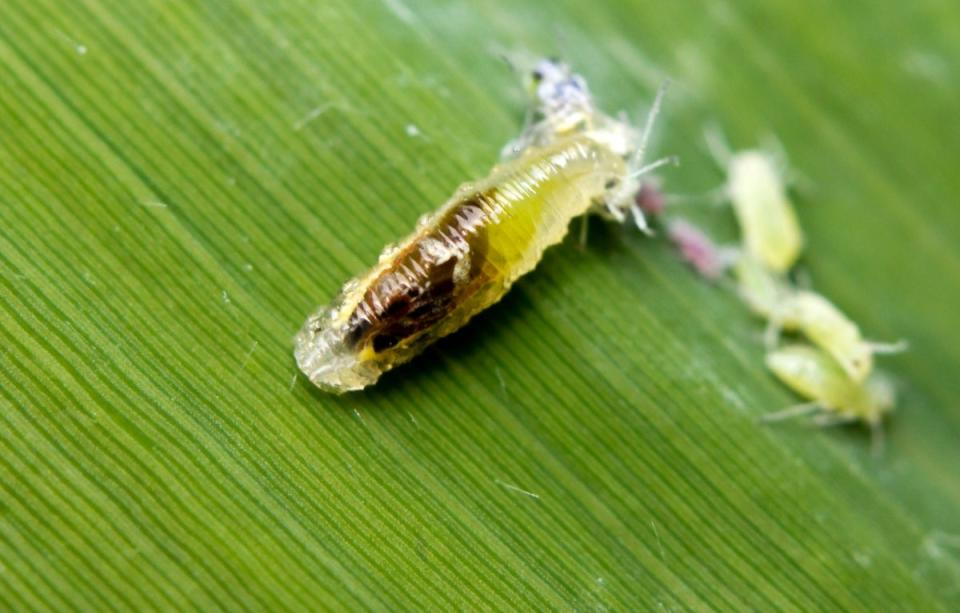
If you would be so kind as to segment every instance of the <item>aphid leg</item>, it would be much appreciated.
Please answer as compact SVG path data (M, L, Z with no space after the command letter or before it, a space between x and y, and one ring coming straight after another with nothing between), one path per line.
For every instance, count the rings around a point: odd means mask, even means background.
M647 115L637 148L632 155L628 165L631 169L642 165L646 152L655 122L661 110L663 100L669 88L670 84L669 80L665 80L659 87L650 110Z
M894 354L904 352L909 349L909 343L906 339L902 339L896 342L890 343L867 341L867 345L874 354Z
M809 402L792 406L780 411L759 417L759 421L763 423L772 423L806 415L822 410L822 408L819 402Z
M635 179L647 174L661 167L668 165L679 166L679 157L674 155L659 159L653 162L631 171L628 176L630 178Z

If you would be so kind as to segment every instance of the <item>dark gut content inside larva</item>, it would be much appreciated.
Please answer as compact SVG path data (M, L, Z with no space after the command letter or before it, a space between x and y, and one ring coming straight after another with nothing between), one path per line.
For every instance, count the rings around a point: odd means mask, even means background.
M495 195L489 194L476 194L448 209L436 223L429 224L431 230L416 238L394 256L393 264L371 283L348 321L347 344L355 350L370 346L375 353L381 353L431 328L446 318L480 289L492 281L492 277L483 273L487 252L484 200L489 202Z

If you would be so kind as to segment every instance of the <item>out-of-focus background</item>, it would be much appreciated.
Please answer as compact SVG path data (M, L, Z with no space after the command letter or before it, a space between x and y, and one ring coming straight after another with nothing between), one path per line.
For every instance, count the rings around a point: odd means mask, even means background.
M9 609L546 608L950 609L960 605L960 210L960 121L960 5L943 0L882 4L858 1L552 2L373 0L168 2L168 0L7 1L0 30L0 603ZM793 195L808 239L802 273L878 340L909 339L911 351L879 361L898 381L900 398L883 457L870 457L867 432L858 428L820 430L798 423L761 426L756 417L801 401L763 370L761 329L726 286L704 284L677 260L664 240L594 220L586 251L570 240L557 248L497 306L367 392L333 398L297 377L290 342L306 315L467 180L483 176L524 120L524 93L499 54L506 50L559 55L586 76L603 109L642 118L660 81L674 82L655 136L654 155L679 154L683 165L661 173L665 191L695 197L723 183L703 144L703 126L718 123L736 148L753 147L776 135L802 179ZM736 238L731 213L718 207L686 205L677 209L724 241Z

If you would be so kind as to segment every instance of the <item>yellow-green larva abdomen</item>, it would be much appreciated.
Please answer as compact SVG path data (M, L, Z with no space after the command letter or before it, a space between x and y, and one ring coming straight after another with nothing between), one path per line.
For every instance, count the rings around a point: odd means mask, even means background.
M420 353L429 343L462 327L472 316L500 300L517 278L534 268L546 248L562 240L572 219L602 201L607 191L629 179L624 159L586 134L575 134L542 147L531 148L520 157L495 167L486 179L463 185L441 209L424 221L412 235L383 254L378 265L360 278L348 282L333 304L311 316L295 339L295 356L300 368L317 386L337 392L359 389L375 382L382 373Z

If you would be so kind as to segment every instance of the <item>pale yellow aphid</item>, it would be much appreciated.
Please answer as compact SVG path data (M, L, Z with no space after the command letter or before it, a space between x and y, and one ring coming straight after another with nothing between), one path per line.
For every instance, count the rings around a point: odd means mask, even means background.
M890 344L876 343L864 339L858 326L834 304L816 292L792 287L781 276L771 272L755 259L747 254L741 254L734 269L737 279L739 293L753 312L768 321L767 346L772 349L776 344L781 331L798 332L832 356L850 379L855 382L863 382L873 369L873 355L879 353L892 353L904 350L907 344L903 342Z
M517 278L535 268L545 249L563 240L572 218L594 210L621 221L628 219L640 175L664 161L641 167L642 157L609 146L620 138L600 130L582 130L548 139L543 146L529 146L517 157L497 165L485 179L463 185L435 214L424 217L412 235L383 251L378 264L362 276L348 282L333 303L310 316L295 339L295 357L300 368L318 387L335 392L357 390L376 382L382 373L413 358L432 342L461 328L472 316L500 300ZM638 150L646 143L646 132L633 144Z
M726 169L727 177L724 193L731 202L741 230L744 250L771 270L780 273L786 273L796 262L802 250L804 239L795 211L787 195L785 181L772 155L758 150L747 150L734 153L730 151L719 134L712 131L707 131L707 142L718 164Z
M754 314L768 320L772 318L778 306L792 290L783 277L772 272L758 260L750 254L741 252L737 258L733 269L737 284L737 289L740 296Z
M873 350L863 338L859 327L832 303L820 294L806 290L793 290L776 305L770 317L771 345L781 330L801 332L813 343L829 353L850 379L857 383L862 382L871 373L873 366Z
M805 345L788 345L770 352L766 355L766 364L776 377L797 393L810 401L764 417L763 421L776 421L807 414L820 413L814 417L814 423L824 426L857 422L863 422L872 429L875 450L879 450L882 442L882 418L893 410L895 401L894 385L884 376L876 372L862 383L852 381L832 357L820 349Z

